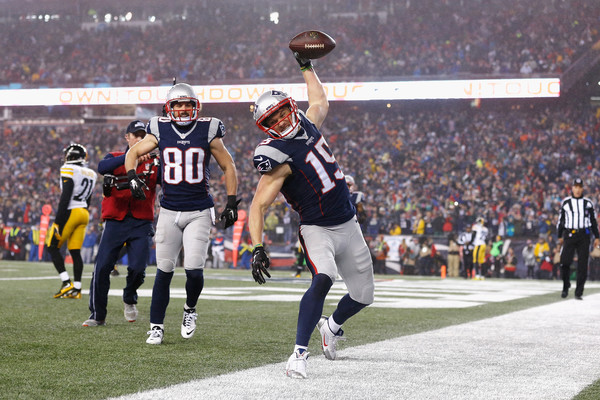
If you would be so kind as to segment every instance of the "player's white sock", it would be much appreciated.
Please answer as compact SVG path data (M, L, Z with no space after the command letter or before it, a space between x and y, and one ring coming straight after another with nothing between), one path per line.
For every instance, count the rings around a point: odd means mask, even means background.
M81 281L74 281L73 284L75 289L81 290L82 286L82 285Z
M299 351L300 354L305 353L303 352L307 351L307 346L305 346L295 345L294 350L294 352Z
M328 321L328 326L332 333L336 334L339 330L341 327L341 325L337 324L334 320L332 316L330 316L327 321Z
M61 280L61 281L65 282L70 280L69 275L67 271L63 271L65 272L61 272L59 276Z

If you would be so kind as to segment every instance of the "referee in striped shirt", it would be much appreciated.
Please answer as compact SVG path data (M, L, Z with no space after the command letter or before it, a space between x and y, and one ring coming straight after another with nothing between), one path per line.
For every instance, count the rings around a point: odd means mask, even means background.
M570 267L576 251L578 256L577 269L577 282L575 292L575 299L582 300L582 295L587 277L590 246L590 234L594 234L594 247L600 247L600 236L595 215L594 205L590 199L583 197L583 182L581 178L576 178L573 183L572 190L572 195L564 199L561 204L558 226L558 244L562 247L560 260L563 283L562 298L567 298L570 285Z

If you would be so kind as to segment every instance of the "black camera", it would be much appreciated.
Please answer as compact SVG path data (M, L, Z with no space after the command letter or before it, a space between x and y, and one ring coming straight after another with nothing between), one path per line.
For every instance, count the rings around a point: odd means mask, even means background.
M105 176L104 174L103 189L103 194L106 198L111 196L112 188L116 186L116 176L108 174L106 174Z

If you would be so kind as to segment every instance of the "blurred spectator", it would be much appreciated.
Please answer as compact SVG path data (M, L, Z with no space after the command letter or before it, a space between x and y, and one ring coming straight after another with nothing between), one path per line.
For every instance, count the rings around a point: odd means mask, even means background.
M504 269L505 270L504 274L505 278L514 278L518 277L514 274L516 273L517 258L512 247L509 247L509 248L505 257L506 261Z
M387 274L386 267L386 260L389 250L389 246L385 240L384 235L379 235L373 246L373 250L375 255L374 272L380 274Z
M95 247L98 241L98 234L94 225L88 227L81 251L82 258L84 263L89 264L94 262L94 253Z
M225 237L221 231L217 231L211 241L212 263L212 268L220 269L225 267Z
M455 234L451 233L448 238L449 243L448 248L448 254L447 258L448 268L448 277L459 277L460 260L459 249L460 251L460 246L457 241Z
M533 244L531 240L527 240L526 245L523 249L522 252L523 261L527 270L527 279L534 279L534 272L536 264L536 256L535 256Z

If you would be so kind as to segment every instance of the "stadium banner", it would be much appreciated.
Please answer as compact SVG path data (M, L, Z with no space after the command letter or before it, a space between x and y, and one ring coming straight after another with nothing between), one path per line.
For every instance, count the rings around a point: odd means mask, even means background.
M460 99L546 98L560 96L560 78L529 78L527 79L493 79L373 82L341 82L323 83L330 101L403 100ZM169 86L125 87L104 87L79 88L0 89L0 106L56 106L60 105L77 106L142 104L164 104ZM200 101L206 103L228 103L253 102L264 92L272 89L286 92L298 101L307 101L306 85L302 83L194 86Z

